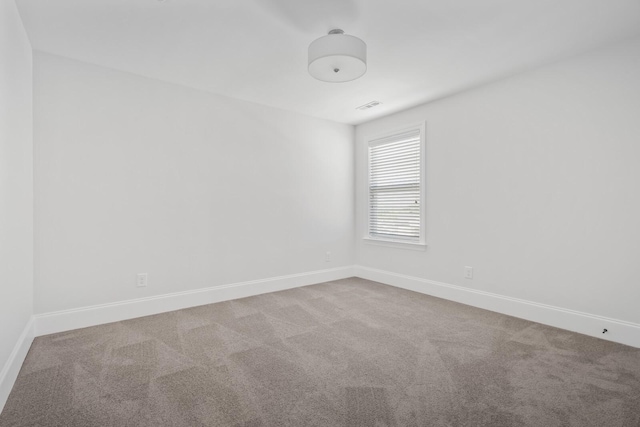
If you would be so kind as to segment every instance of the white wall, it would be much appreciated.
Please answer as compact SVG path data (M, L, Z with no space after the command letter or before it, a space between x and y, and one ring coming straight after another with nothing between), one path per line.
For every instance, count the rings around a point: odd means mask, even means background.
M640 323L640 291L638 271L640 251L640 39L590 53L356 127L357 198L356 261L364 266L627 321ZM366 232L366 137L419 120L427 121L427 251L421 252L368 245L360 239ZM474 280L463 279L463 266L474 267Z
M34 71L36 255L35 310L40 313L317 270L353 265L354 182L353 127L223 97L43 53L35 53ZM139 271L149 273L149 287L136 288L135 276ZM332 262L325 262L325 251L332 251Z
M33 159L32 128L32 61L31 48L13 0L0 0L0 370L7 366L11 353L32 316L33 280ZM0 409L5 397L0 389Z

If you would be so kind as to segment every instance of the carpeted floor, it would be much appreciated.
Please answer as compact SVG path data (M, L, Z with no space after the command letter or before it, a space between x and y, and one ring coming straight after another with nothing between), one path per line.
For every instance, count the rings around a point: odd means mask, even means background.
M0 426L189 426L493 426L640 426L640 350L360 279L353 278L36 338L0 419Z

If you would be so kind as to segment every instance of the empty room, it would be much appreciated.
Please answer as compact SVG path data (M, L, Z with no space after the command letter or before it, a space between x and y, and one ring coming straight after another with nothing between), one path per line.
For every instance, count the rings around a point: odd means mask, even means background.
M423 426L640 426L640 2L636 0L395 0L0 0L0 426L120 427Z

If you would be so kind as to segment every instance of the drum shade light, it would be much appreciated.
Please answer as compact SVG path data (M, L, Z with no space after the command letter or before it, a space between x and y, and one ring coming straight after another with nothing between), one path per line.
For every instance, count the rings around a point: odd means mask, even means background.
M309 45L308 54L308 69L310 74L316 79L327 82L345 82L354 80L364 75L367 69L366 60L366 44L359 38L349 35L344 34L344 30L336 29L329 32L328 35L318 38Z

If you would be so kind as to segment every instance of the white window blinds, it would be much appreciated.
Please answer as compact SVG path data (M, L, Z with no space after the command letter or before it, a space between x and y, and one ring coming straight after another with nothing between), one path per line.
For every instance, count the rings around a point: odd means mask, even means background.
M421 181L421 139L420 128L382 139L370 141L369 146L369 235L374 238L412 242L419 242L421 237Z

